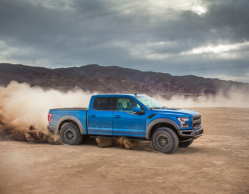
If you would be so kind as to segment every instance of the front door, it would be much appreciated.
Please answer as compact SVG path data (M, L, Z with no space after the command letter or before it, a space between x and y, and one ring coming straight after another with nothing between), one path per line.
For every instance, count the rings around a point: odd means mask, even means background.
M102 135L112 135L112 118L113 114L111 108L111 102L112 98L110 97L98 97L94 99L93 107L89 110L88 115L88 130L89 134Z
M117 103L116 107L117 107L115 111L113 111L113 135L118 136L126 136L141 137L145 137L145 131L146 133L145 124L146 122L145 115L142 115L133 113L133 108L137 106L141 108L142 109L133 99L127 98L117 98Z

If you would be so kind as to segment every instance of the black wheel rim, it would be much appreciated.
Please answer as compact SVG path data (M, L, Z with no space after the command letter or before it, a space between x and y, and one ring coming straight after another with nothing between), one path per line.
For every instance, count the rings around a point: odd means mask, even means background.
M75 137L74 131L71 129L67 129L65 132L65 136L66 140L71 141L73 141Z
M157 138L157 143L158 147L163 148L161 149L165 149L169 147L170 145L170 141L167 135L165 134L160 134Z

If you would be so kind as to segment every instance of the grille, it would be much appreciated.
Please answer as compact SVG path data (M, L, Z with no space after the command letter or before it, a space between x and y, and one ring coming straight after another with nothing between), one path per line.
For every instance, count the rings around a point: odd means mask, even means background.
M197 115L193 117L193 128L199 128L201 125L201 115Z

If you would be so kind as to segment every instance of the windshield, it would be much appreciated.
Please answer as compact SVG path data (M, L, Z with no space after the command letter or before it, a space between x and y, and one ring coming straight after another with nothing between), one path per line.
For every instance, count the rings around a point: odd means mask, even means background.
M165 107L163 105L152 98L148 96L140 96L135 98L137 98L137 100L138 100L146 106L147 108L152 109L160 109Z

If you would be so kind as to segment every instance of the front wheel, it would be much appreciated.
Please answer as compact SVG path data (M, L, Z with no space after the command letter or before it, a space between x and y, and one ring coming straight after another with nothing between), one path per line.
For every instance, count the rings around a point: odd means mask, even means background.
M154 149L158 151L166 154L170 154L174 152L178 147L179 143L179 139L175 132L171 129L170 128L162 127L163 128L159 128L153 133L152 138L152 144L154 148Z
M61 138L63 142L63 143L71 145L77 145L81 143L83 138L83 137L80 133L78 127L76 126L72 123L66 123L62 126L61 133Z

